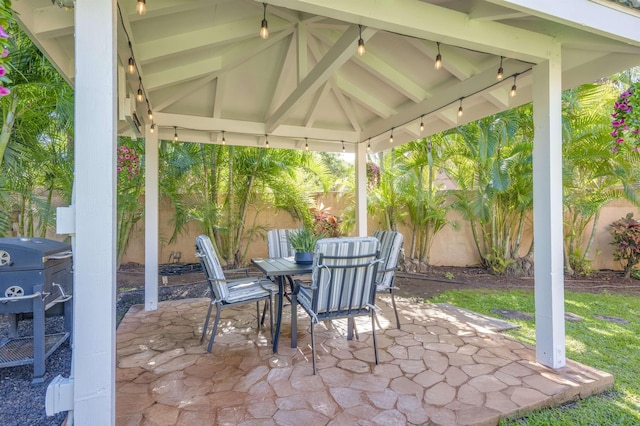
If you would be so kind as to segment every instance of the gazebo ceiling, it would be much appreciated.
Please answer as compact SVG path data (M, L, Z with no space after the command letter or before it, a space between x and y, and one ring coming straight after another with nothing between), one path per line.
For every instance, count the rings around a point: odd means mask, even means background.
M561 54L563 88L569 88L640 64L640 28L637 17L587 0L568 0L554 3L519 0L400 0L392 1L350 0L272 0L266 9L270 37L264 40L257 36L264 11L262 2L247 0L147 0L147 13L139 17L135 10L136 0L119 1L118 54L122 65L119 75L119 133L135 134L134 127L149 123L147 102L137 103L134 97L141 86L144 91L160 138L173 139L175 125L181 141L221 143L221 130L228 144L262 146L267 133L271 147L305 148L305 137L313 150L340 151L344 140L348 151L353 151L356 143L370 143L374 151L431 134L531 101L532 67L552 55ZM24 29L72 84L74 77L73 13L51 4L51 0L15 0L13 6ZM138 68L134 75L126 74L125 67L132 55ZM355 51L361 35L367 52L361 57ZM440 43L442 69L433 68ZM504 79L496 79L502 56ZM509 95L516 74L517 96ZM393 128L394 145L388 142ZM459 106L465 113L458 117Z

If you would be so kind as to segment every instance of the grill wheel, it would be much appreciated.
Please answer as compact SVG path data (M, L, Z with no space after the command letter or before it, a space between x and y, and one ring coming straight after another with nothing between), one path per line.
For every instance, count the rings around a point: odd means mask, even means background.
M22 287L18 286L11 286L6 289L5 293L5 297L15 297L24 296L24 290Z
M9 253L3 250L0 250L0 266L4 266L10 264L11 258Z

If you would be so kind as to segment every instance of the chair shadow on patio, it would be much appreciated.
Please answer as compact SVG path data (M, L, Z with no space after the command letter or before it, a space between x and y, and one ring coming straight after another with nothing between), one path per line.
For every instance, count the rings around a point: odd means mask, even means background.
M273 354L267 331L256 333L254 307L249 305L223 310L220 322L221 333L210 354L199 340L210 299L187 299L160 303L157 311L145 312L140 304L130 309L117 330L117 424L248 425L294 425L355 424L360 421L369 424L494 425L502 417L518 415L540 407L556 405L604 391L614 385L611 375L571 361L564 368L552 370L535 362L535 349L489 329L464 322L440 306L412 302L400 297L395 298L403 329L396 329L390 296L378 296L377 304L381 309L378 333L379 366L373 360L371 322L366 318L356 320L361 340L346 341L346 319L316 325L317 375L312 375L309 325L299 308L298 348L291 349L290 309L284 308L280 348Z

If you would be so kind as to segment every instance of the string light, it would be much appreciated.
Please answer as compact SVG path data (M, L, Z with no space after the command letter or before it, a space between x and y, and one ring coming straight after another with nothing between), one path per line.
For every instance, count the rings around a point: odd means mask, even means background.
M502 80L503 76L504 76L503 63L503 56L501 56L500 59L500 66L497 73L497 80Z
M151 109L149 107L148 110L148 116L149 120L153 120L153 114Z
M136 13L137 11L138 15L144 15L146 12L146 0L137 0L136 9Z
M222 134L222 145L226 145L225 132L223 129Z
M177 142L178 140L177 128L178 127L174 126L174 141Z
M305 150L308 151L309 151L308 139L305 136Z
M393 143L394 139L393 138L393 132L394 128L391 128L390 134L389 143Z
M359 25L359 37L357 49L357 52L359 56L363 56L365 53L365 48L364 41L362 37L362 25Z
M511 97L515 97L517 93L516 81L517 75L518 74L514 75L514 79L512 87L510 91L510 95Z
M342 142L342 150L343 154L345 152L345 148L344 141L340 141Z
M434 65L434 67L436 70L440 70L442 66L442 57L440 51L440 42L437 42L437 49L438 51Z
M460 98L460 104L458 110L458 114L457 112L458 117L462 117L463 113L463 111L462 102L463 98Z
M370 144L370 138L368 139L367 148L367 152L370 152L370 147L371 149Z
M261 26L259 34L262 39L266 40L269 36L268 23L266 19L266 13L267 3L263 3L263 9L264 7L263 14L263 19L261 23Z
M424 130L424 126L423 119L424 115L423 115L419 118L421 118L420 125L420 132L423 132Z
M271 147L269 145L268 136L269 135L265 134L265 147L267 148Z
M153 122L150 127L150 133L153 134L155 130L155 125Z

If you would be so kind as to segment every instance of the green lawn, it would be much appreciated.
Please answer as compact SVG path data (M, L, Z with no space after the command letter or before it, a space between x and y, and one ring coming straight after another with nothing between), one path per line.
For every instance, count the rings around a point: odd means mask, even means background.
M615 379L615 386L612 391L559 407L537 411L523 418L501 421L500 425L607 425L640 425L640 298L624 295L565 292L565 311L582 316L584 321L576 323L566 322L567 358L613 374ZM501 291L481 289L476 290L451 291L435 297L430 302L445 302L491 316L498 316L490 310L496 308L513 309L534 314L534 292L517 290ZM534 320L509 320L521 326L507 334L518 340L535 345L535 330ZM625 318L630 324L623 325L594 318L594 314Z

